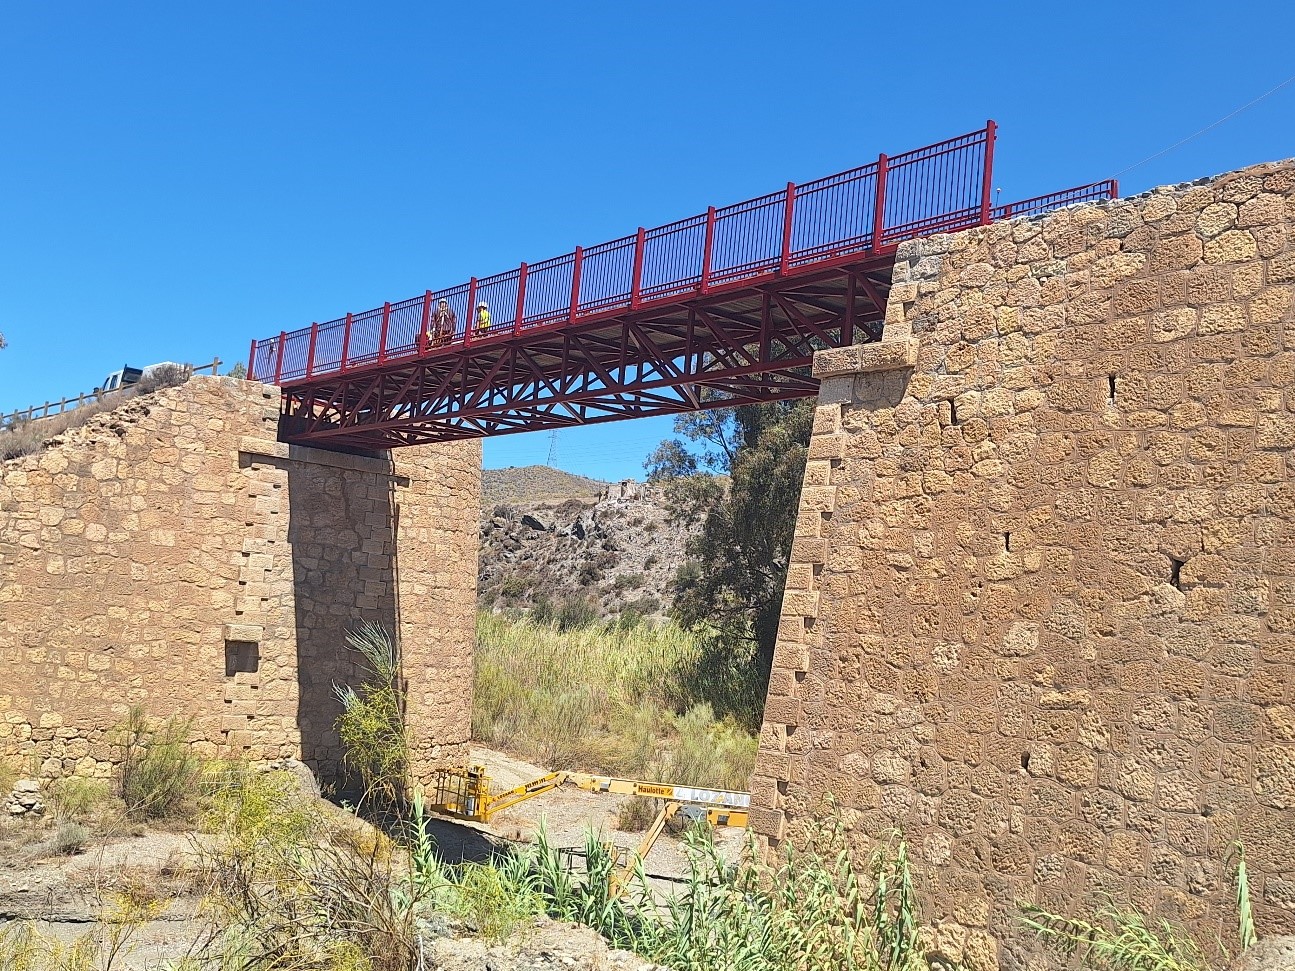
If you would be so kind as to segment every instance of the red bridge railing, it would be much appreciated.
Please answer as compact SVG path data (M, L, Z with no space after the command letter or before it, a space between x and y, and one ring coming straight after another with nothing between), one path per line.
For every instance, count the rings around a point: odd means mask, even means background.
M989 201L996 125L991 120L983 129L896 156L881 155L875 162L835 175L704 213L540 262L352 315L252 342L248 376L285 386L332 374L538 330L581 323L753 283L864 254L887 252L905 240L1046 210L1090 198L1109 198L1114 183L1104 183L996 208ZM428 324L439 300L446 300L457 318L457 329L445 346L429 346ZM493 319L488 333L473 332L472 319L479 301L487 302Z

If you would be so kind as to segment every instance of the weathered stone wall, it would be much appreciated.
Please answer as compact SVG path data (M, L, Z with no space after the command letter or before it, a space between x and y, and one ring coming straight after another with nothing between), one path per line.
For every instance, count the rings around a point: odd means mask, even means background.
M775 843L829 791L840 799L861 840L900 824L913 845L931 918L970 930L966 956L973 965L1021 966L1034 960L1014 917L1020 900L1072 912L1100 890L1185 924L1205 942L1233 934L1230 846L1244 840L1262 933L1295 932L1295 317L1295 163L1281 163L1138 197L906 244L899 253L882 344L819 353L815 368L822 381L754 786L757 828Z
M278 390L231 379L198 377L94 419L41 452L0 466L0 757L37 761L43 774L107 772L112 755L107 732L136 703L154 717L191 716L201 751L259 759L300 757L326 779L337 778L341 753L333 724L339 709L332 685L354 682L360 672L345 642L345 632L366 620L399 632L420 772L453 758L468 741L480 452L479 443L420 446L378 459L287 446L276 441Z

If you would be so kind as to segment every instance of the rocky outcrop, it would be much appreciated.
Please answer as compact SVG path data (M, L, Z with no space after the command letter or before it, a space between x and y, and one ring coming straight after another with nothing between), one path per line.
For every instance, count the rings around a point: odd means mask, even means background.
M568 500L560 503L502 504L483 512L480 531L479 592L481 606L497 610L513 608L527 611L544 604L556 607L576 601L585 602L599 619L616 619L628 614L662 617L670 607L678 567L685 562L685 543L693 528L673 522L659 492L630 480L610 486L598 501Z

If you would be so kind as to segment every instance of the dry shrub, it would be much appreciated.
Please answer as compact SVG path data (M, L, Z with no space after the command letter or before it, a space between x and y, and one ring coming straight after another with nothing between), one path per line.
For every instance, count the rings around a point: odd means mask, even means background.
M207 934L197 956L201 966L254 969L285 968L318 971L346 968L356 971L406 971L415 965L418 942L415 909L417 898L407 856L384 835L354 819L343 825L326 814L320 802L303 800L294 779L286 773L250 774L215 794L203 825L213 835L201 857L209 901Z
M182 817L194 810L192 798L202 765L188 743L193 728L190 720L174 717L157 724L150 721L140 706L132 706L124 722L115 729L115 745L119 762L118 794L125 804L127 815L136 819L160 819Z
M51 848L56 854L69 856L81 853L85 848L90 838L90 832L79 823L69 822L60 825L52 841Z
M620 803L617 813L617 829L627 832L641 832L646 830L652 823L658 812L658 807L656 801L648 797L640 796L634 796Z
M60 819L72 821L84 821L99 815L111 798L108 783L100 779L93 779L77 776L67 776L55 780L47 786L48 800L55 815Z

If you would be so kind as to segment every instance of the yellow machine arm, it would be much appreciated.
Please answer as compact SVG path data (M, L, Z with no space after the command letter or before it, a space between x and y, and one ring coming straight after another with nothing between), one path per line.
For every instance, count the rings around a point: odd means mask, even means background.
M465 769L452 769L441 772L436 779L436 795L429 808L441 814L487 823L493 815L526 800L566 784L571 784L585 791L659 798L671 803L704 807L708 810L707 817L717 825L746 827L750 802L750 793L642 781L567 772L552 772L500 794L493 794L483 766L475 765Z

